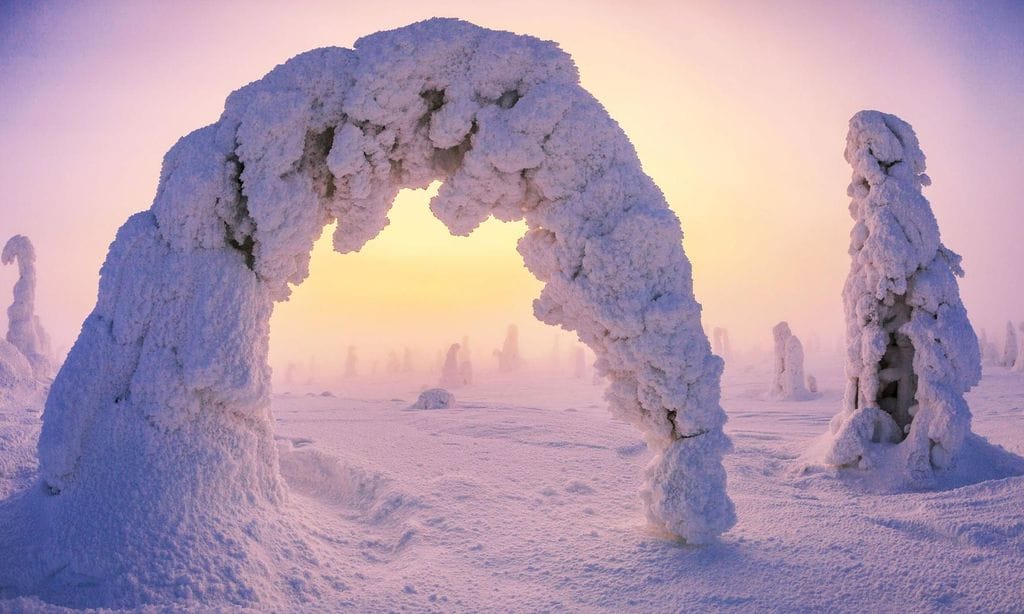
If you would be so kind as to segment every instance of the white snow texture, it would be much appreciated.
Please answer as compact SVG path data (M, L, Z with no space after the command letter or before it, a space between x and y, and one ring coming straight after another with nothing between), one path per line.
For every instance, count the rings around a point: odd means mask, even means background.
M596 369L610 381L606 396L614 413L640 427L654 452L643 494L649 520L692 543L708 542L735 524L734 506L726 494L722 456L730 447L719 402L721 365L703 333L678 219L642 167L625 133L580 85L573 61L556 44L448 19L435 19L359 39L353 49L325 48L301 54L229 96L220 121L183 137L166 155L153 207L130 217L118 232L102 268L98 300L47 399L39 448L40 472L46 493L45 562L52 584L75 587L78 603L111 605L161 601L188 594L248 603L271 588L270 564L256 554L290 538L286 522L269 520L287 496L279 475L270 408L269 320L274 304L307 277L311 249L325 224L338 220L333 245L338 252L356 251L388 225L387 212L398 191L444 181L430 208L455 234L466 235L491 215L502 220L525 219L529 229L517 246L528 269L546 284L533 309L540 320L572 330L597 354ZM228 549L204 549L211 542L234 544Z
M35 313L35 295L37 280L35 265L35 250L30 240L25 235L14 235L6 243L0 255L0 261L6 265L17 262L20 276L14 286L12 303L8 308L8 328L5 340L12 345L28 360L35 378L41 381L47 381L53 378L53 364L51 360L50 340Z
M831 421L824 461L829 465L877 468L882 454L894 465L883 470L900 474L910 483L931 480L936 471L954 467L970 431L971 415L963 395L981 379L979 344L960 299L956 276L962 276L960 257L942 245L936 220L921 188L931 183L925 172L925 159L911 126L897 117L875 111L861 111L852 118L844 157L853 166L850 212L855 222L851 235L851 268L843 292L847 329L847 387L843 410ZM896 454L888 454L889 444L898 444Z

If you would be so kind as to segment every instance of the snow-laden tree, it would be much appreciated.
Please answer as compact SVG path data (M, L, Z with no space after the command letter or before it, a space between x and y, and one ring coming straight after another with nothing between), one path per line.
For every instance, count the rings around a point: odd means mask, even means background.
M881 457L894 464L884 470L904 474L910 480L924 480L955 463L970 430L971 415L963 395L979 381L981 373L978 342L961 301L956 276L963 276L959 256L941 244L938 225L921 188L931 183L925 172L925 159L911 126L896 116L865 110L852 117L844 156L854 169L848 193L852 198L849 210L855 222L851 235L851 268L843 292L847 329L847 386L843 410L831 421L824 460L831 465L876 468ZM897 445L895 457L888 448Z
M729 446L718 396L722 361L712 354L704 334L678 218L642 167L629 140L598 101L581 87L573 60L554 43L447 19L435 19L362 38L350 49L324 48L299 55L231 95L218 122L183 137L166 155L153 207L130 217L117 233L102 269L98 299L48 397L39 448L41 492L48 493L39 568L60 570L47 584L73 583L76 599L93 604L168 600L184 592L248 603L290 581L288 561L275 559L273 552L295 551L297 524L273 519L286 512L270 413L269 322L273 306L309 273L310 251L325 225L337 221L332 243L339 253L358 250L388 223L388 211L399 190L443 182L430 208L454 234L466 235L489 217L526 221L527 232L517 245L527 268L545 285L533 309L539 320L574 331L595 352L612 412L642 429L652 454L642 493L647 516L654 525L694 543L708 542L734 524L734 508L726 493L722 458ZM11 588L19 581L0 569L0 585ZM232 543L230 556L203 544Z
M1021 334L1017 335L1018 346L1014 361L1013 370L1017 372L1024 372L1024 322L1020 322L1019 326Z
M792 333L788 323L783 321L778 323L773 329L774 354L773 361L773 379L768 397L777 400L795 401L806 400L813 397L805 387L804 366L804 357L802 345L797 337Z
M401 363L395 350L389 351L385 365L385 373L390 376L396 375L401 372Z
M1011 368L1015 365L1018 352L1018 337L1012 321L1008 321L1006 325L1006 329L1004 345L1001 362L1003 367Z
M448 349L445 360L442 367L439 383L439 388L454 388L461 387L463 383L462 376L460 370L459 356L460 344L454 342Z
M731 350L728 330L722 327L714 327L712 333L712 342L713 352L727 361L731 354Z
M410 373L414 371L414 363L412 350L406 346L403 353L402 366L402 373Z
M31 366L34 377L41 381L47 381L54 376L54 367L51 357L50 340L35 312L35 295L37 283L37 274L35 266L36 255L32 242L25 235L14 235L8 240L0 254L0 261L6 265L17 262L19 275L13 290L13 301L7 310L9 324L5 339L23 354Z
M507 332L501 349L495 349L494 354L498 361L498 368L500 372L508 372L515 371L522 367L523 362L519 352L518 327L513 324L508 326Z
M358 374L358 357L356 349L354 346L348 346L345 362L344 371L344 378L355 378Z
M573 370L574 378L579 379L583 379L586 374L586 365L585 352L583 348L579 346L577 346L574 351L573 356L573 360L574 366Z

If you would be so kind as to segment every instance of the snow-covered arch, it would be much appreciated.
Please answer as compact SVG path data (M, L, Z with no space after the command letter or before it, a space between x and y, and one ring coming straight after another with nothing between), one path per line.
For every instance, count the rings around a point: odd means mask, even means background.
M205 556L188 532L248 542L247 509L275 506L287 497L278 475L269 404L268 323L273 306L306 278L312 245L324 226L337 219L334 246L339 253L357 250L388 223L387 212L398 190L444 181L430 208L456 234L468 234L490 215L503 220L526 219L529 229L517 246L529 270L547 285L533 306L538 319L576 331L598 356L596 367L610 380L607 397L613 411L640 427L655 452L643 494L649 518L692 543L709 541L734 524L734 508L726 494L722 456L729 447L719 400L720 359L712 354L701 324L678 219L642 168L627 137L597 101L580 87L574 62L553 43L452 20L432 20L360 39L352 49L329 48L303 53L230 96L220 120L181 139L166 155L155 202L122 225L102 267L98 301L52 388L38 450L50 521L63 543L63 573L111 574L142 559L167 569Z

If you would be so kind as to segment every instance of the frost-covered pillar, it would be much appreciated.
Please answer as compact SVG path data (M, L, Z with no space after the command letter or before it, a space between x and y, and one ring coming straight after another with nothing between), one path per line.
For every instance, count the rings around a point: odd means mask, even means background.
M36 379L47 380L53 376L53 365L51 361L49 338L35 313L35 295L37 280L35 265L35 250L30 240L25 235L14 235L6 243L0 255L0 261L6 265L17 261L19 274L13 290L13 302L8 308L8 328L5 339L21 352L29 362Z
M177 592L222 590L253 595L252 577L274 585L262 555L244 556L263 547L287 523L257 522L284 500L272 433L267 357L271 308L307 277L310 253L325 224L337 222L332 244L339 253L358 250L388 223L387 213L398 191L443 182L430 207L454 234L466 235L488 218L525 221L529 229L517 246L528 268L546 285L533 307L538 319L575 331L598 357L596 367L607 379L610 408L642 429L654 453L643 495L650 520L691 542L707 542L734 524L734 509L726 493L722 457L729 447L718 395L722 361L713 355L703 332L678 218L642 167L625 133L580 85L575 64L553 43L440 18L360 39L353 50L326 47L297 56L229 97L219 122L186 135L166 154L153 207L131 217L119 231L102 268L98 300L51 391L39 444L40 472L47 496L47 566L67 578L108 578L91 589L102 595L137 594L142 584L151 598ZM230 543L243 555L203 553L202 543ZM227 568L230 587L204 577Z
M979 381L981 373L978 342L959 296L956 276L963 276L959 256L941 245L937 221L921 191L930 181L925 173L925 159L911 126L894 116L865 110L852 117L844 156L853 168L849 210L855 222L851 235L851 268L843 292L847 329L847 387L843 410L832 420L825 462L836 465L872 468L887 445L898 445L897 468L911 479L927 479L934 471L953 466L970 429L970 412L963 395Z

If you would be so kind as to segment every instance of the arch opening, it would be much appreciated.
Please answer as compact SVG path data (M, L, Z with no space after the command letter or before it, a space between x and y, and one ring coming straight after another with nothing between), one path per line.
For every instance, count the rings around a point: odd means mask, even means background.
M640 428L655 454L642 493L648 520L693 544L711 540L735 523L734 507L726 494L722 457L729 447L718 397L722 360L712 354L701 324L678 219L641 165L627 137L597 101L579 86L575 65L555 44L443 18L361 38L353 50L330 48L303 53L230 96L220 120L183 138L167 153L153 207L128 219L115 238L101 273L98 301L50 392L39 445L40 473L48 494L50 533L62 540L50 550L52 568L119 579L138 563L132 583L159 587L177 565L211 556L198 546L205 540L231 538L253 549L252 509L279 510L288 496L279 478L270 411L269 322L274 305L307 277L313 243L326 224L337 221L332 246L341 253L358 250L381 231L398 190L443 182L429 208L456 235L468 234L486 219L525 220L528 229L517 248L527 269L545 285L532 307L538 320L573 331L597 356L595 367L609 382L606 395L611 411ZM250 559L237 577L265 577L267 572ZM105 595L138 593L123 580L124 585L97 588Z

